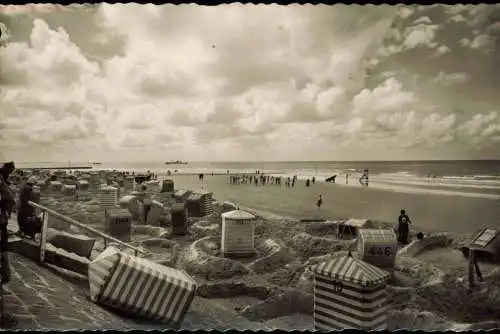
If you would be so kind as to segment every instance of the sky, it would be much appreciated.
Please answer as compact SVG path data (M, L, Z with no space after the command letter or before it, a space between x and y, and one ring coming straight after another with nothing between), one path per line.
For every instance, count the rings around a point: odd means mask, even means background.
M179 160L197 161L404 160L449 159L500 159L500 5L415 6L295 5L227 5L206 7L195 5L149 5L115 4L62 6L46 5L0 5L0 159L20 161L156 161Z

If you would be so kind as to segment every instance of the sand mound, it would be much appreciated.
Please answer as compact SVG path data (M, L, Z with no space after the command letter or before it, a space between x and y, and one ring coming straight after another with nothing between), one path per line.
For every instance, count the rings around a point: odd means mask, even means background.
M434 284L442 282L445 276L445 273L431 263L427 263L411 257L403 256L397 256L396 258L395 269L400 272L407 275L412 278L417 280L420 285Z
M154 238L165 238L170 236L170 231L166 228L148 225L133 225L133 233L135 234L139 234L148 235Z
M179 254L180 245L173 241L165 239L159 238L154 238L152 239L148 239L140 242L140 246L146 250L153 254L147 259L169 267L175 267Z
M247 296L256 298L262 300L266 299L268 297L272 290L271 288L263 286L254 286L241 282L216 282L218 283L201 284L197 292L197 295L204 298L231 298L241 296Z
M112 247L116 248L121 252L129 255L136 256L134 250L117 243L111 242L108 245L108 247ZM146 255L142 254L137 255L140 257L146 257L147 259L151 259L152 254L149 254L147 249L145 247L138 245L140 246L134 246L143 252L147 253ZM101 245L102 244L98 245L101 246ZM104 247L101 248L104 249Z
M279 244L277 241L271 239L267 239L258 245L258 248L263 257L256 260L249 265L249 268L253 270L256 273L266 273L273 272L294 259L294 257L286 250L284 246Z
M344 250L348 249L352 242L353 241L345 241L326 238L318 237L313 236L307 233L300 233L291 238L289 242L289 246L294 250L299 257L304 258L308 258L313 256L322 255L337 251Z
M442 248L447 247L454 241L451 237L446 234L437 234L428 236L421 240L414 240L408 245L398 251L398 255L407 256L416 256L425 251L440 247Z
M255 235L257 240L270 238L278 240L282 240L286 241L290 240L299 233L303 233L305 230L306 224L295 221L287 220L269 220L257 219L256 224L255 231Z
M455 281L453 282L450 281L422 287L416 289L416 293L409 302L410 307L422 310L427 310L446 319L463 323L475 323L487 321L493 318L500 319L500 288L497 286L483 284L483 286L471 292L465 285Z
M216 240L212 237L205 237L194 242L186 249L183 261L184 269L191 274L200 276L209 279L221 279L244 275L248 274L250 272L249 268L239 262L225 258L221 258L208 254L206 250L208 244L216 245L218 239Z
M472 293L464 283L453 281L448 281L419 287L415 289L391 287L388 288L389 297L393 302L392 309L411 309L410 311L400 312L394 312L392 322L388 329L407 328L429 330L440 330L444 329L463 330L470 328L487 328L494 325L487 321L492 318L500 318L500 287L485 283ZM420 310L424 312L419 313L411 310Z
M293 261L274 271L268 274L264 274L263 277L271 284L281 287L296 287L303 272L304 272L305 268L299 260L293 260Z
M405 309L401 311L397 310L393 310L388 313L387 324L387 330L396 330L401 329L430 331L435 330L450 330L453 325L453 323L437 316L431 312L425 311L422 312L415 309Z
M338 227L338 222L336 221L327 221L321 222L317 221L319 222L312 222L306 223L306 227L305 229L306 233L312 234L315 235L324 235L328 234L337 235Z
M314 306L314 299L313 295L296 290L286 290L288 291L281 292L271 296L264 301L258 303L244 308L240 312L241 315L252 321L265 320L291 315L295 313L299 313L312 314Z
M191 234L195 240L209 236L215 236L220 235L220 224L218 223L213 223L207 220L203 220L195 223L190 227L191 230Z
M314 321L313 316L305 314L296 313L292 315L275 318L263 322L264 325L272 330L293 331L314 331Z

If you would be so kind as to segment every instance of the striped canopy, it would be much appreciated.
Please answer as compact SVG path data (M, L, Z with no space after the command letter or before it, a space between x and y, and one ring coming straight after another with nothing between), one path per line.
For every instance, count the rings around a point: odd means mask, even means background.
M222 216L223 217L227 219L240 220L251 220L256 218L255 216L248 212L241 210L234 210L232 211L223 213Z
M314 273L335 279L364 286L368 286L383 283L390 277L389 273L381 269L349 255L347 255L316 265L313 269Z
M359 229L358 234L360 239L364 241L368 241L375 244L380 243L380 244L395 243L397 242L397 237L393 229Z

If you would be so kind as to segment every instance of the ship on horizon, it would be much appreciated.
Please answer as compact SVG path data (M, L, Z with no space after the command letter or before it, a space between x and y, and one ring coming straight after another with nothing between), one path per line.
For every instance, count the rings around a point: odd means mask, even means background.
M178 160L174 161L169 161L165 162L165 165L187 165L188 163L189 162L185 162Z

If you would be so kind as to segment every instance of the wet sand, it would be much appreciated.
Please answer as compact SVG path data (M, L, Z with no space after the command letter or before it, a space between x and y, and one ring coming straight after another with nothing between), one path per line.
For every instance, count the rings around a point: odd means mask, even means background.
M364 218L387 222L395 222L399 214L399 210L405 208L416 228L421 230L444 231L455 233L474 233L482 226L488 226L500 228L500 203L496 200L446 195L418 194L397 193L392 191L357 187L350 187L338 184L317 183L307 188L304 181L299 180L294 189L272 185L261 186L249 185L235 185L229 184L228 175L205 175L205 180L200 182L197 176L185 175L175 175L170 177L174 180L176 189L182 188L196 190L204 189L214 193L216 198L223 201L230 201L253 209L265 211L291 218L300 219L323 218L321 219ZM320 193L323 197L323 205L319 211L316 207L316 202Z

